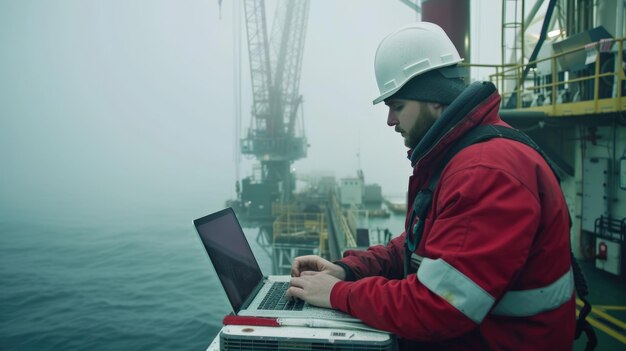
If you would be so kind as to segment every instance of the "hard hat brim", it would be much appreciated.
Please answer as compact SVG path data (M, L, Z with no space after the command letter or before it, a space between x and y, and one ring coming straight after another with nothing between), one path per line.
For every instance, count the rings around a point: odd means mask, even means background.
M377 98L373 100L373 106L381 102L390 97L398 91L412 79L418 76L434 70L440 70L444 76L449 77L462 77L462 75L448 74L447 75L446 70L450 67L454 67L458 64L464 61L463 57L450 63L447 63L443 65L438 66L434 66L428 69L421 71L417 72L411 76L406 79L402 84L384 93ZM459 72L464 71L454 68L454 71Z
M383 101L398 91L401 87L401 86L389 91L384 94L373 100L373 105L375 105Z

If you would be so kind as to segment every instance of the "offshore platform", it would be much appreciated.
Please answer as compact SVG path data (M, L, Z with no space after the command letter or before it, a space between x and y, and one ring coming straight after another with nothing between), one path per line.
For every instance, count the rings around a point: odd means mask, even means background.
M233 207L244 225L259 228L257 242L270 252L273 263L272 270L274 274L288 273L292 259L300 255L313 253L337 259L345 247L356 247L357 221L354 215L355 211L346 212L335 196L335 178L319 178L311 181L305 192L295 193L296 181L292 168L293 161L306 157L308 145L303 126L301 110L302 97L299 93L299 87L310 0L283 1L277 3L272 29L268 31L265 2L261 0L244 0L244 6L253 100L251 121L247 133L240 140L241 154L254 156L259 163L253 175L242 179L237 185L237 199L229 201L228 205Z
M591 282L591 298L595 308L588 319L600 333L600 349L618 349L626 344L624 284L626 280L626 146L626 85L624 47L624 0L501 0L501 61L498 65L470 61L470 0L402 0L408 11L415 11L422 20L437 23L448 33L472 75L488 76L502 95L501 115L506 122L530 135L557 165L573 222L571 234L572 248ZM299 85L310 0L278 1L271 33L267 28L264 0L243 0L253 96L252 116L248 131L240 140L241 154L254 156L259 163L253 175L237 182L237 198L228 202L237 212L244 225L259 227L258 241L271 253L274 274L288 273L291 261L295 256L314 253L335 261L346 248L368 246L367 229L359 224L364 208L353 205L366 202L367 196L381 202L380 188L365 186L361 172L356 178L338 186L333 177L313 179L304 191L296 192L293 162L306 156L308 145L302 121Z

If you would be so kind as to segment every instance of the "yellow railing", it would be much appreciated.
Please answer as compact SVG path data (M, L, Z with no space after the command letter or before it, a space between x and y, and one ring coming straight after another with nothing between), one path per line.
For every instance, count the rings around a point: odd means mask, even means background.
M325 218L324 213L312 212L294 212L288 211L279 215L273 224L273 238L275 243L277 240L286 241L295 241L318 240L321 234L326 231Z
M343 213L341 206L334 195L333 193L331 196L331 211L334 211L335 217L339 223L337 223L338 227L336 227L336 230L341 231L345 239L345 245L348 247L356 247L355 234L350 227L346 218ZM342 245L341 241L339 244Z
M559 71L559 60L567 56L587 50L586 46L559 53L552 56L524 64L514 65L492 65L470 64L463 65L470 68L487 69L494 71L488 77L496 86L502 97L504 107L511 108L508 102L511 97L515 98L515 109L524 109L542 111L551 116L591 114L626 110L626 101L622 95L622 82L626 79L622 66L624 43L624 38L613 40L609 47L613 49L607 52L612 54L617 65L613 63L610 71L602 73L601 60L599 47L600 41L592 44L596 54L594 70L591 74L584 74L584 71L571 72L565 70ZM550 72L543 75L534 68L529 69L528 77L522 79L524 70L528 67L536 67L546 63L550 66ZM566 101L559 101L558 93L568 91L571 95L574 87L579 95L579 100L570 99ZM529 95L532 100L543 93L548 102L533 105L526 99ZM602 79L611 80L611 85L602 95L600 89ZM593 92L583 97L580 92L586 93L584 84L593 85ZM546 77L550 76L550 82L536 82L535 77Z

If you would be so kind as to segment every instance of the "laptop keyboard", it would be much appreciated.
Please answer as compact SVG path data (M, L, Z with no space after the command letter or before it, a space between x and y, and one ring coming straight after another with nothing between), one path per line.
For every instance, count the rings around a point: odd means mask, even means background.
M274 282L270 288L269 292L266 295L258 307L258 309L263 310L291 310L298 311L303 309L305 301L297 299L289 299L285 296L286 292L289 287L289 282Z

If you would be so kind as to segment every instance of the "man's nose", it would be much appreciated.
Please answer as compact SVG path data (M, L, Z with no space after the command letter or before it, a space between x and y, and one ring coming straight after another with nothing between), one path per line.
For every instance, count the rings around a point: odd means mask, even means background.
M399 122L394 112L390 110L388 114L387 121L388 126L394 126L398 124Z

